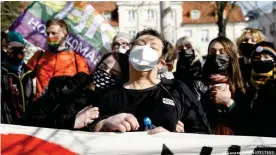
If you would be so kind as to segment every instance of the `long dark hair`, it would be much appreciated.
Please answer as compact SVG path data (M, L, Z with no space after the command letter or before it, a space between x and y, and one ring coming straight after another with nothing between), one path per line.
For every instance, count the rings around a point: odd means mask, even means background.
M245 93L245 87L244 83L240 69L239 61L237 51L237 49L234 43L229 39L225 37L217 37L210 42L208 48L208 53L209 55L210 46L215 42L221 43L224 48L226 53L229 57L229 65L226 72L226 76L228 77L228 83L230 86L231 92L234 93L235 93L237 89L240 89L242 93ZM207 71L206 65L204 65L203 72L203 76L204 80L208 79L208 78L210 75ZM205 63L206 64L207 64L208 58L207 59Z

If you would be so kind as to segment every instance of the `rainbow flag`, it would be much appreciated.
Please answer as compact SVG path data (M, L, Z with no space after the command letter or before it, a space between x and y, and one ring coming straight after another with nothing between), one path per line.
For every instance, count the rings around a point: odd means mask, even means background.
M103 53L111 51L111 43L113 38L116 34L116 32L101 15L97 13L97 12L93 6L87 2L77 1L70 1L66 2L58 1L41 1L39 2L32 2L27 8L16 20L11 26L10 30L14 30L22 34L24 38L27 42L43 49L46 49L46 25L47 20L54 18L60 19L64 19L68 25L69 29L69 34L67 38L67 44L71 46L76 52L85 57L90 67L90 69L94 69L95 66L100 59Z

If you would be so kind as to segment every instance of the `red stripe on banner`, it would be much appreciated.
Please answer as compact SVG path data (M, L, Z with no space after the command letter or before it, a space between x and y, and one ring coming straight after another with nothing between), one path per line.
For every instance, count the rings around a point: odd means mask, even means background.
M56 144L40 139L39 138L28 135L20 134L9 134L7 135L1 134L1 154L4 155L31 155L78 155L68 149Z

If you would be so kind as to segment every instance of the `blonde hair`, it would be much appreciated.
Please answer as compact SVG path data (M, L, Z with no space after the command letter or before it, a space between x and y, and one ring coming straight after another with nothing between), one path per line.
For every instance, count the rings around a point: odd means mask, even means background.
M193 41L188 37L184 37L186 36L179 38L177 42L176 43L176 48L177 50L178 46L184 46L184 44L191 44L193 48L195 51L195 58L192 62L191 65L192 65L199 60L202 62L203 59L200 51L200 48L197 43Z
M238 38L237 38L236 42L236 46L239 47L239 46L245 39L246 34L249 34L257 38L257 43L265 40L265 37L261 31L262 30L256 29L245 29L245 30L242 35Z

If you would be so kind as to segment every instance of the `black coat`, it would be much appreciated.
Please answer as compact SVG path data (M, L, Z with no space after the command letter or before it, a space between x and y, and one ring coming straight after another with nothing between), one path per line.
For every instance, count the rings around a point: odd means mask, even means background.
M201 64L199 61L191 68L194 69L197 74L196 75L192 75L196 73L192 73L194 72L190 71L190 67L189 69L185 68L183 68L180 66L178 66L176 71L174 74L175 78L186 84L188 87L192 92L198 100L199 102L203 94L205 94L208 88L202 81L201 74L202 74L201 72L202 66L201 68ZM196 72L197 71L199 72Z
M86 106L88 97L87 95L94 94L87 88L91 80L90 75L83 73L79 73L72 77L70 76L65 76L55 77L51 79L49 83L48 88L43 95L36 100L35 103L27 107L24 119L22 119L22 123L25 125L43 127L65 129L73 129L75 121L76 114L80 111ZM90 93L85 93L88 91Z
M276 110L276 79L267 82L264 86L260 87L259 93L257 98L252 106L251 113L249 117L249 119L250 125L248 130L252 132L249 133L254 136L259 136L276 137L276 120L275 116Z

